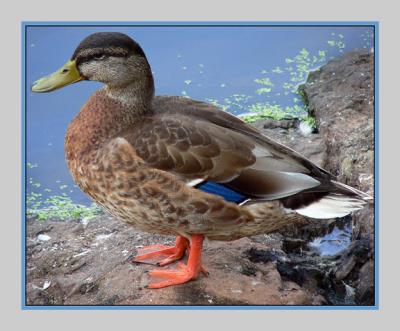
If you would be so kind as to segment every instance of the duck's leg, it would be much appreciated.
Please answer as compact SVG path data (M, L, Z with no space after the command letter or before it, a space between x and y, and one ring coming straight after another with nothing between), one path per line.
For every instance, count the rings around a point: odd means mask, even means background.
M202 244L204 239L204 235L192 235L191 243L187 265L179 263L176 270L162 270L158 269L150 271L149 275L153 277L167 279L157 283L151 283L148 287L153 289L165 287L184 283L197 278L200 272L207 273L204 269L201 264L201 256Z
M147 263L156 264L160 266L166 265L181 259L184 255L186 251L189 247L189 240L182 236L178 236L175 242L175 246L155 245L145 247L139 250L139 255L135 256L134 259L135 262Z

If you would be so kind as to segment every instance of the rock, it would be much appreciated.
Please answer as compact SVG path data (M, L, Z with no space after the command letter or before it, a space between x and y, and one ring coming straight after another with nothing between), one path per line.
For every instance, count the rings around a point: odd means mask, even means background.
M307 244L308 246L308 242L306 240L295 238L284 238L283 241L283 245L282 250L287 253L301 253L302 250L306 250L308 249Z
M328 155L323 166L336 175L340 181L353 185L373 195L374 121L374 73L373 54L366 50L362 50L349 53L339 58L332 60L318 70L310 75L306 83L301 88L302 94L307 101L310 113L315 115L319 131L325 142Z
M310 74L306 83L300 87L301 93L308 106L310 113L316 117L319 133L325 145L326 157L321 165L336 176L339 181L359 189L373 196L374 192L374 55L367 50L361 50L348 53L341 57L332 60L318 70ZM353 215L353 240L361 240L361 244L367 238L370 258L361 264L358 257L353 256L354 270L349 271L348 276L344 281L352 282L356 289L355 296L359 304L371 304L373 301L374 285L372 280L362 284L362 279L373 279L373 268L374 230L374 214L373 206L372 204ZM348 259L342 263L349 263Z
M369 305L373 305L374 303L374 263L372 259L370 259L359 269L359 278L356 291L355 298L356 302L360 304Z
M291 148L304 155L312 161L321 166L326 162L326 146L323 138L319 134L313 133L307 136L304 136L299 128L299 120L285 120L292 124L283 124L283 128L275 124L280 121L262 120L251 124L262 131L271 138ZM269 123L275 123L272 125Z
M299 120L296 118L292 118L294 119L286 119L278 120L268 119L264 121L263 127L266 129L274 129L279 128L286 129L293 128L297 128L299 124Z

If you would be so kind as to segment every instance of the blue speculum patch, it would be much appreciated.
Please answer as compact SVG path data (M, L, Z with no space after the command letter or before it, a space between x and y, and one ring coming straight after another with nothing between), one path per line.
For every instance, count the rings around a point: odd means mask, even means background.
M208 193L220 196L227 201L239 204L240 203L246 200L249 197L247 197L220 184L213 182L210 181L202 183L195 187L207 193Z

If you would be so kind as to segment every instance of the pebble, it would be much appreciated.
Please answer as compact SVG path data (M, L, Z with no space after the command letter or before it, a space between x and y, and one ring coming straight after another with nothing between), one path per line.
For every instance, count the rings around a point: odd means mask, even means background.
M47 241L51 239L51 237L45 234L39 234L37 238L39 241Z

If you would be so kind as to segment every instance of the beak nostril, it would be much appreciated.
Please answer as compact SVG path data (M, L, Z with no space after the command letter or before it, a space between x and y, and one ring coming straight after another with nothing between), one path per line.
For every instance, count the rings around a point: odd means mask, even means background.
M64 69L63 68L62 73L66 73L70 71L68 69Z

